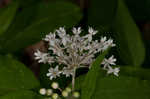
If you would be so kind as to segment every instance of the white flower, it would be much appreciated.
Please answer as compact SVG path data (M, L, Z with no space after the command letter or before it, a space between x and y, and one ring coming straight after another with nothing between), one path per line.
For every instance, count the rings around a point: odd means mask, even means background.
M89 34L88 34L84 37L88 38L89 41L92 41L92 36L96 34L98 31L97 31L92 28L90 26L88 30Z
M89 27L88 32L93 35L95 35L98 31L95 30L91 27Z
M114 43L113 45L113 40L111 39L110 38L107 42L109 46L110 46L114 47L115 45Z
M101 40L102 44L103 43L108 39L106 37L102 37Z
M120 68L115 68L113 69L112 67L108 69L107 74L111 74L112 73L116 76L120 76L118 74L120 70Z
M44 39L46 41L48 41L51 46L54 46L55 44L55 40L56 34L55 33L51 33L51 32L47 35L46 36Z
M114 68L114 69L110 66L113 65L117 65L115 64L116 60L113 55L108 59L105 58L101 64L104 65L103 69L107 71L107 74L112 74L112 73L116 76L120 76L118 74L120 70L120 68Z
M50 77L50 80L53 80L51 79L58 77L56 76L60 76L61 70L60 72L57 65L55 68L50 68L48 71L50 72L46 74L48 75L46 76Z
M56 30L56 31L60 37L62 37L66 35L66 31L64 27L60 27L60 28Z
M37 59L39 63L46 63L48 60L48 53L43 53L38 50L36 50L38 51L34 53L36 61Z
M67 35L66 34L66 29L65 31L64 27L61 27L57 30L55 31L59 34L58 35L62 40L62 44L65 46L68 40L69 40Z
M105 58L102 63L104 65L117 65L115 64L116 60L116 57L115 59L113 55L108 59Z
M73 74L73 70L66 67L64 67L62 71L63 74L67 76L65 77L68 77Z
M74 27L72 31L74 34L75 35L79 35L81 32L81 27L76 28Z

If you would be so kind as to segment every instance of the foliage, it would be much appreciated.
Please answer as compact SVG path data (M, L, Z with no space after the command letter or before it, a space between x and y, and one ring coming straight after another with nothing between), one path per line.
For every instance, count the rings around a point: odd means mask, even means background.
M8 55L6 56L0 56L0 78L3 80L0 80L0 95L2 95L8 93L15 92L13 91L29 90L36 88L38 88L40 86L39 82L35 77L33 74L25 65L18 61L13 58L12 56Z
M81 94L82 92L81 98L86 99L91 99L92 97L93 92L94 94L94 90L96 86L95 87L97 80L100 70L99 65L103 60L108 51L106 50L107 51L103 52L103 54L98 56L97 58L92 64L91 68L87 74L84 80L82 85L82 89ZM90 90L90 94L89 92Z
M80 25L87 26L93 26L97 29L102 32L95 36L98 38L102 35L108 35L112 37L115 41L117 47L110 51L118 51L114 52L118 57L121 72L119 77L110 76L106 75L100 66L100 64L104 58L104 56L107 56L107 51L101 55L96 58L92 65L92 67L86 74L83 70L84 75L77 74L79 77L76 78L76 82L75 89L81 92L81 99L133 99L131 98L140 99L149 99L150 97L149 92L150 94L150 70L142 68L145 56L145 49L141 34L134 20L144 20L148 19L150 15L148 11L150 2L147 0L139 1L133 0L131 3L131 0L125 0L125 2L122 0L89 0L89 6L85 15L81 13L80 8L76 5L66 0L47 1L48 0L13 0L10 4L3 8L0 8L0 74L0 99L41 99L45 98L38 94L38 89L42 86L49 88L51 81L47 80L46 75L48 66L41 65L40 77L36 78L29 68L23 63L19 60L23 60L17 55L22 55L25 48L40 41L47 34L57 28L61 26L65 26L65 28L69 30L71 27ZM60 77L63 79L54 79L57 81L65 88L70 82L64 77ZM135 3L136 7L132 7ZM82 23L82 17L84 21L86 21ZM110 30L112 32L105 33Z

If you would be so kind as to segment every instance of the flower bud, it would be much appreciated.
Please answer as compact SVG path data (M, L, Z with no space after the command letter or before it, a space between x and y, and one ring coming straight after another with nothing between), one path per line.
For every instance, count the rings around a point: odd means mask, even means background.
M52 95L53 91L52 89L47 89L47 93L46 91L47 96L48 96Z
M69 93L71 92L71 88L67 87L65 90Z
M41 95L45 95L46 93L46 89L45 88L41 88L39 91L39 92Z
M67 91L63 91L62 94L63 97L68 97L68 92Z
M52 95L52 99L58 99L58 95L59 94L55 93Z
M59 86L57 82L53 82L51 85L52 88L54 89L58 89Z
M76 98L79 98L80 95L79 92L73 92L73 96Z

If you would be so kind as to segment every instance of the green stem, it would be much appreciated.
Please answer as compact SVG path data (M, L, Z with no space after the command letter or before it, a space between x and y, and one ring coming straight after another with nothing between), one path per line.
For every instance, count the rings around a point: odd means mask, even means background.
M75 85L75 79L76 71L76 67L73 72L72 79L72 91L74 91Z

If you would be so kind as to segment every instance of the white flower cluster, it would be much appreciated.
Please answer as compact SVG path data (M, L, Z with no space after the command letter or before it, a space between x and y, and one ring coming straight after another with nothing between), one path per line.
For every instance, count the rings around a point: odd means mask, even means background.
M117 65L115 64L116 60L113 55L108 59L105 58L102 63L104 65L103 69L106 70L107 70L107 74L111 74L112 73L116 76L120 76L118 74L120 70L121 69L117 67L113 68L112 69L111 65Z
M40 63L45 63L52 64L55 62L59 64L54 68L50 67L49 72L47 75L51 80L57 77L61 75L59 74L63 74L67 77L71 75L72 77L74 74L76 69L82 67L89 67L95 57L95 54L99 52L102 52L110 47L116 46L113 44L113 40L112 39L108 39L108 41L106 37L103 37L99 40L93 40L93 35L94 35L99 31L97 31L90 27L88 30L88 34L83 36L81 36L81 33L82 31L80 27L78 28L73 28L72 30L73 34L67 34L65 29L63 28L65 27L61 27L58 29L53 33L50 32L43 40L45 40L49 45L49 51L50 49L53 53L51 56L49 53L45 53L41 52L38 50L37 51L35 54L36 57L34 58ZM112 63L105 59L103 63L104 64L104 68L107 67L109 68L108 71L108 73L112 73L112 71L117 71L115 70L110 70L109 62L111 64L112 64L114 60L113 59ZM64 66L60 71L59 65L63 65ZM115 75L117 74L115 73L114 73Z

